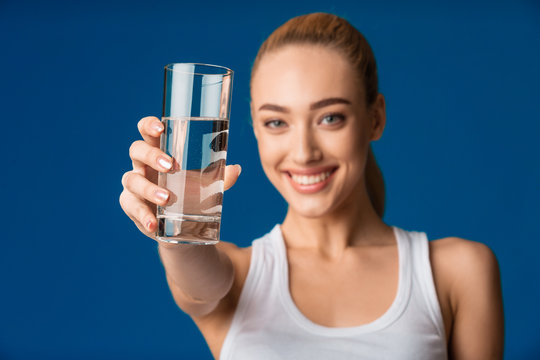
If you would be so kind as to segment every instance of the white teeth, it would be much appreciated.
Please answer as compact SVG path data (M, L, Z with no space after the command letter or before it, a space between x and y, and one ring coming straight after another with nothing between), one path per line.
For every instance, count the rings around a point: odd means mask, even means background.
M315 175L299 175L291 174L293 181L299 184L304 185L310 185L315 184L321 182L325 180L330 176L331 172L326 172Z

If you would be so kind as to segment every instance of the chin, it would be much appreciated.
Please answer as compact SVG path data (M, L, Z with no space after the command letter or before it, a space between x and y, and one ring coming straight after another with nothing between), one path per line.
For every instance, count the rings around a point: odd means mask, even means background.
M296 201L288 201L290 210L294 211L294 213L300 216L311 219L320 218L332 213L334 207L329 204L322 203L321 201L305 201L307 200L300 201Z
M291 181L281 173L279 176L269 177L274 186L288 204L289 212L293 211L295 215L311 219L322 218L337 212L347 201L347 197L343 193L345 192L350 194L352 190L348 191L342 186L342 181L337 177L331 177L325 187L316 191L307 191L304 193L300 192L291 185Z

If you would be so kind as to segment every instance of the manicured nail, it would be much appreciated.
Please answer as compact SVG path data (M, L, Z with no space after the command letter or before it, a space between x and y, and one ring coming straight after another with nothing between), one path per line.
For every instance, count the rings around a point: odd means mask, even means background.
M156 190L154 194L158 200L166 201L168 199L169 195L168 193L162 190Z
M161 157L158 160L159 164L164 168L168 170L172 167L172 164L168 159Z
M148 220L146 223L146 228L150 231L151 231L152 221L153 220Z
M152 126L152 127L155 131L159 132L163 131L164 128L162 123L154 123Z

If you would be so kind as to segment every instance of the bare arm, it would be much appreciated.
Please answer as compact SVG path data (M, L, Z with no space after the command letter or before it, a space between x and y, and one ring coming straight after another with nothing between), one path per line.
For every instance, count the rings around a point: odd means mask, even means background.
M192 316L200 316L205 315L215 309L219 302L230 291L234 278L234 270L233 265L223 246L182 245L159 243L159 251L167 276L167 280L177 304L187 313ZM135 141L130 148L130 155L133 165L133 170L125 173L122 179L124 189L120 197L120 203L124 211L134 222L141 232L155 240L155 231L157 226L156 211L156 205L165 205L168 201L170 195L167 189L161 188L156 185L158 172L168 172L172 163L170 157L159 149L159 137L163 129L161 122L156 117L145 117L139 121L138 128L144 140ZM224 188L228 190L236 181L240 172L240 166L226 166Z
M216 308L220 300L227 295L233 283L234 275L234 268L229 256L214 245L173 245L159 244L159 251L162 262L166 271L167 280L173 296L178 306L185 312L192 316L197 317L206 315Z
M447 238L449 245L444 254L446 271L448 275L449 293L449 301L453 318L448 347L450 359L462 360L475 359L502 359L504 343L504 320L502 295L498 263L492 251L486 246L480 243L457 238Z

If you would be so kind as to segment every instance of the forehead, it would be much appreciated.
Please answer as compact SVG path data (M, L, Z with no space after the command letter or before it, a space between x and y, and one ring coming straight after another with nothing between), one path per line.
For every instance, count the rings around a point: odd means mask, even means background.
M357 73L348 60L338 51L327 47L310 45L290 45L275 51L265 54L261 60L252 79L251 90L252 102L255 106L265 103L272 103L293 108L298 107L305 107L314 102L328 97L341 97L357 103L361 98L362 88L359 84Z

